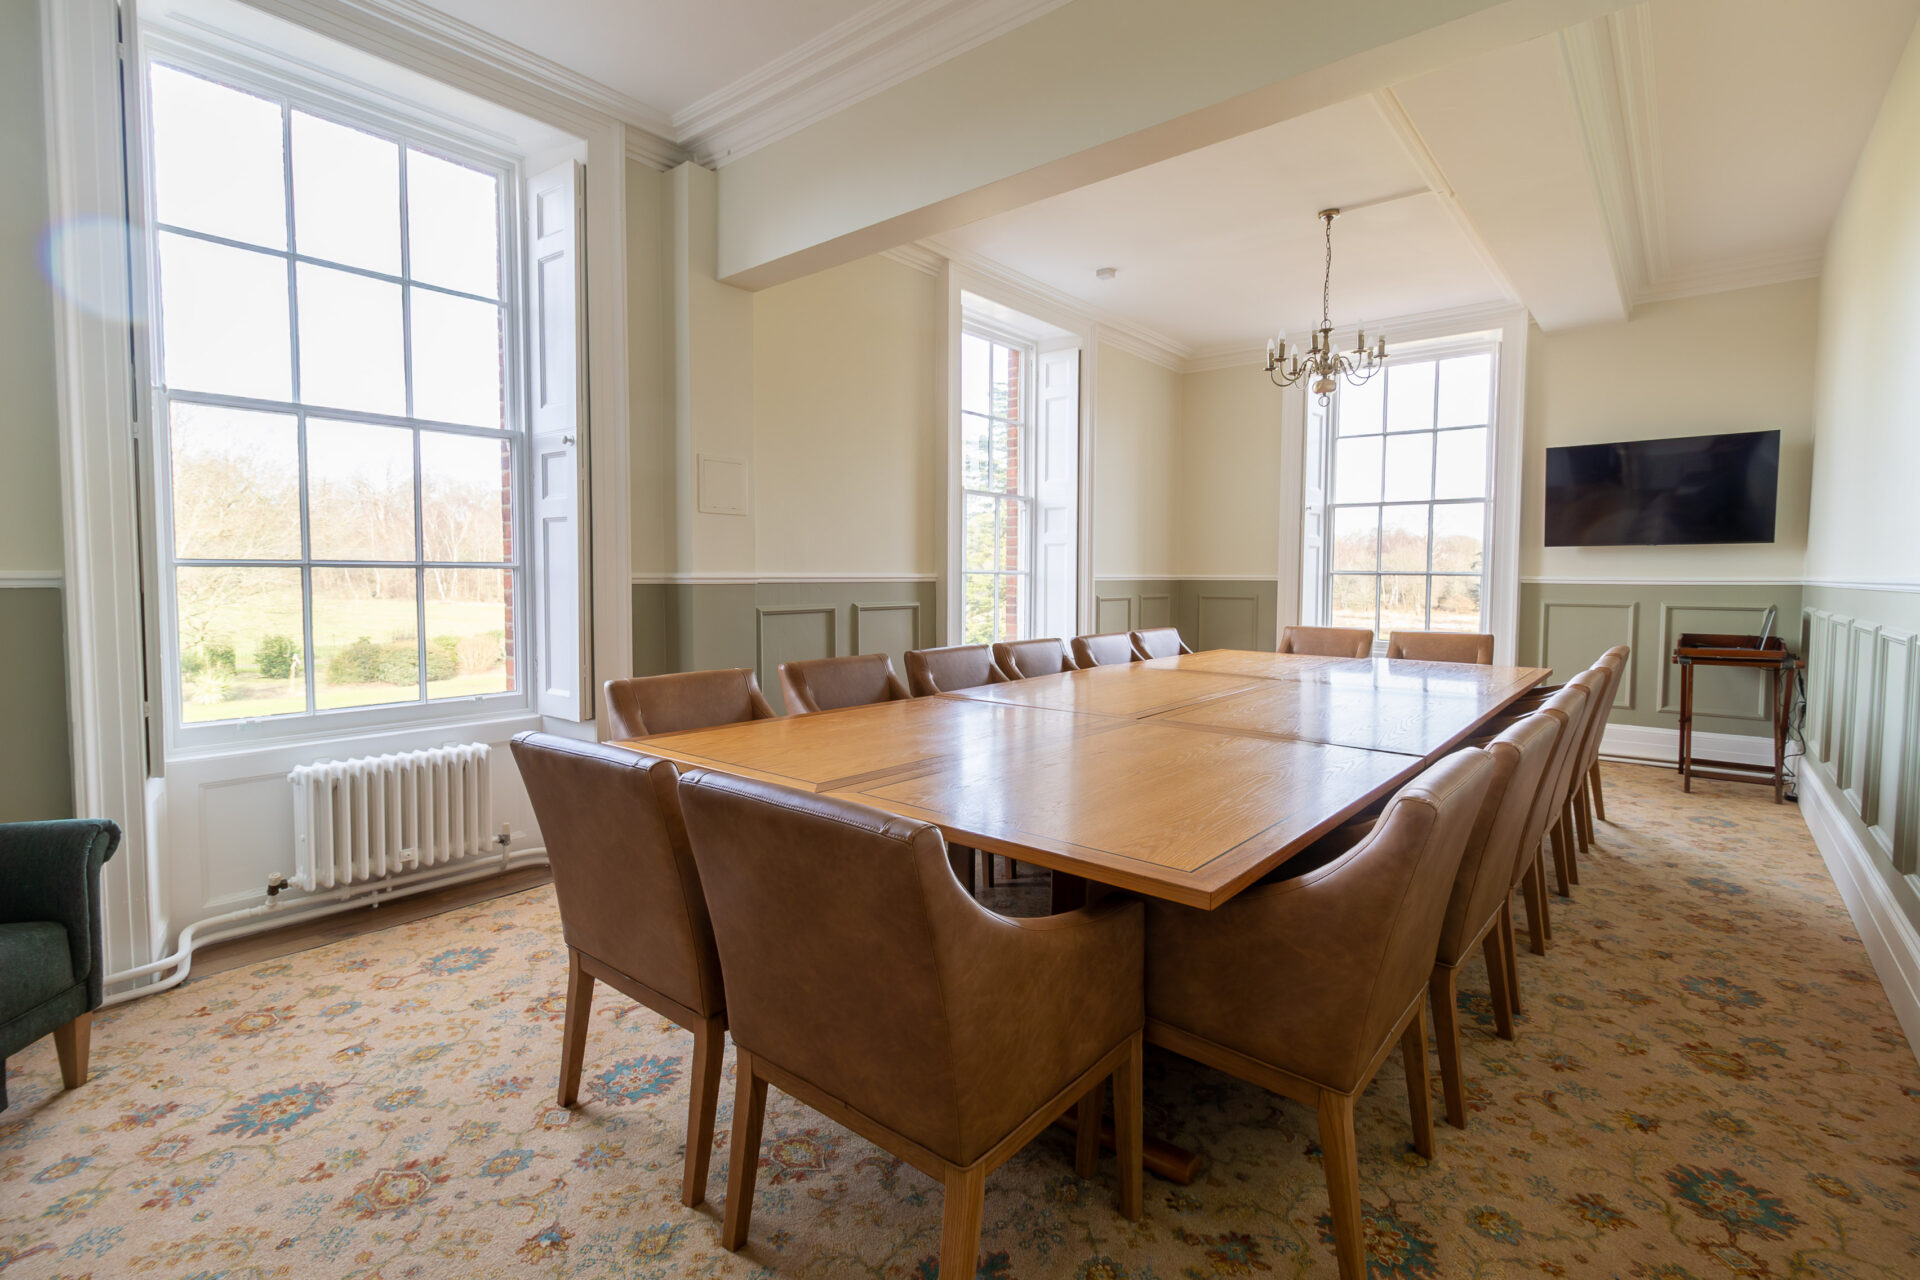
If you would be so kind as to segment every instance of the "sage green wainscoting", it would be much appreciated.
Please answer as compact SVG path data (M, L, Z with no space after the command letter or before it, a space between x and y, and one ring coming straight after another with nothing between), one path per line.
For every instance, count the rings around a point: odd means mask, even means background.
M1113 579L1096 579L1094 632L1108 632L1176 626L1189 647L1198 650L1223 648L1272 651L1277 645L1277 583L1271 579Z
M62 594L56 587L8 587L0 590L0 822L72 817L72 793L64 663Z
M641 675L729 667L751 667L757 672L763 690L776 709L785 710L776 675L779 664L790 660L879 652L889 653L904 681L904 651L934 644L935 582L927 581L850 582L825 580L812 582L635 583L633 587L634 671Z
M1808 585L1805 589L1802 633L1808 653L1805 768L1819 773L1838 809L1907 917L1920 927L1920 638L1920 591L1875 590Z
M1670 659L1678 637L1687 632L1754 634L1760 629L1767 606L1778 607L1776 633L1797 651L1802 589L1798 583L1715 584L1674 582L1628 584L1537 582L1522 583L1519 617L1519 659L1522 664L1552 667L1557 682L1580 672L1610 646L1627 643L1634 650L1613 707L1609 724L1678 729L1679 674ZM1695 675L1695 729L1701 732L1769 737L1772 730L1766 678L1762 673L1723 668L1700 668Z

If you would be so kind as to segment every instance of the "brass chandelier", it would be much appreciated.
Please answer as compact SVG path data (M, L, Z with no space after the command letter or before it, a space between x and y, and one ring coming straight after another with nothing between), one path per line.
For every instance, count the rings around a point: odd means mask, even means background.
M1333 350L1330 314L1331 228L1340 211L1332 207L1318 213L1325 227L1326 255L1323 282L1323 313L1321 326L1313 331L1310 347L1305 353L1287 343L1284 333L1268 342L1265 368L1275 386L1284 388L1310 378L1310 389L1325 406L1342 376L1352 385L1362 385L1385 367L1386 343L1383 335L1369 348L1364 330L1359 331L1354 348L1346 353Z

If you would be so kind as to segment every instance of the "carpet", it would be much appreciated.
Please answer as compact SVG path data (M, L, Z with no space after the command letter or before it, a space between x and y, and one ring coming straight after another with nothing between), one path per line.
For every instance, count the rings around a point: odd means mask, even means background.
M62 1093L50 1040L10 1061L13 1109L0 1115L0 1276L216 1280L747 1276L932 1278L940 1225L940 1190L931 1180L773 1091L750 1241L739 1256L717 1246L731 1088L731 1053L707 1206L687 1211L676 1201L691 1038L601 987L578 1110L554 1106L566 960L550 891L542 888L192 983L100 1017L90 1084ZM1920 1274L1920 1072L1798 812L1757 788L1707 782L1686 796L1666 770L1611 767L1609 813L1571 904L1556 900L1553 952L1520 956L1526 1012L1513 1045L1492 1036L1483 971L1471 965L1462 990L1471 1112L1467 1131L1440 1126L1435 1160L1412 1153L1397 1054L1359 1106L1361 1178L1374 1277L1913 1277ZM1190 1189L1148 1179L1147 1219L1131 1226L1115 1212L1112 1158L1092 1183L1073 1176L1070 1138L1049 1132L988 1179L981 1280L1153 1280L1334 1274L1315 1125L1308 1110L1195 1065L1149 1056L1147 1128L1204 1153L1211 1164Z

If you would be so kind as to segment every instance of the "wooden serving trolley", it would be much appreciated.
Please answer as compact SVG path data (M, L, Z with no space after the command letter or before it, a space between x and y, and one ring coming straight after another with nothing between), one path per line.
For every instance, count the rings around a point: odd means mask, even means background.
M1679 716L1679 770L1687 792L1694 777L1773 785L1775 803L1783 802L1785 779L1785 746L1798 661L1778 636L1683 633L1679 638L1671 661L1680 667L1681 681ZM1771 771L1739 762L1693 758L1693 707L1694 669L1701 666L1749 668L1765 671L1769 679L1773 724L1773 763Z

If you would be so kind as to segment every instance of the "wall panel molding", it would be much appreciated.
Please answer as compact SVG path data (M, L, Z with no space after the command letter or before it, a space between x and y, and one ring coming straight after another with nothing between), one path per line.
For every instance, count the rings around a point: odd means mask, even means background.
M1723 668L1698 668L1695 677L1695 716L1708 715L1726 719L1755 721L1771 726L1772 716L1768 701L1768 682L1761 674ZM1672 653L1683 630L1675 621L1679 613L1753 615L1755 632L1770 602L1730 604L1681 601L1663 601L1660 607L1659 624L1660 651L1663 656ZM1708 681L1710 700L1712 684L1729 685L1753 676L1754 699L1752 711L1740 711L1701 702L1701 681ZM1662 665L1655 711L1678 713L1678 667L1669 661ZM1750 634L1729 624L1728 631L1739 634Z
M918 601L891 601L887 602L857 602L850 605L851 623L850 628L851 652L856 655L871 652L890 651L884 648L869 650L863 637L863 616L872 614L905 613L910 615L908 641L901 649L918 648L923 631L921 624L921 607Z
M839 608L830 602L809 604L755 605L755 668L763 690L768 696L784 705L777 677L779 661L838 656ZM791 653L779 652L779 638L769 634L771 627L777 624L772 620L821 615L825 620L825 642L805 652ZM778 661L770 661L770 650L774 650Z
M1620 603L1543 600L1539 612L1539 642L1537 656L1540 665L1551 666L1559 673L1561 665L1552 661L1551 622L1554 609L1616 611L1625 614L1625 628L1615 643L1627 645L1631 649L1624 678L1611 706L1617 709L1634 710L1636 703L1641 652L1637 642L1640 612L1638 601ZM1602 645L1588 657L1579 658L1575 670L1584 668L1612 646Z

